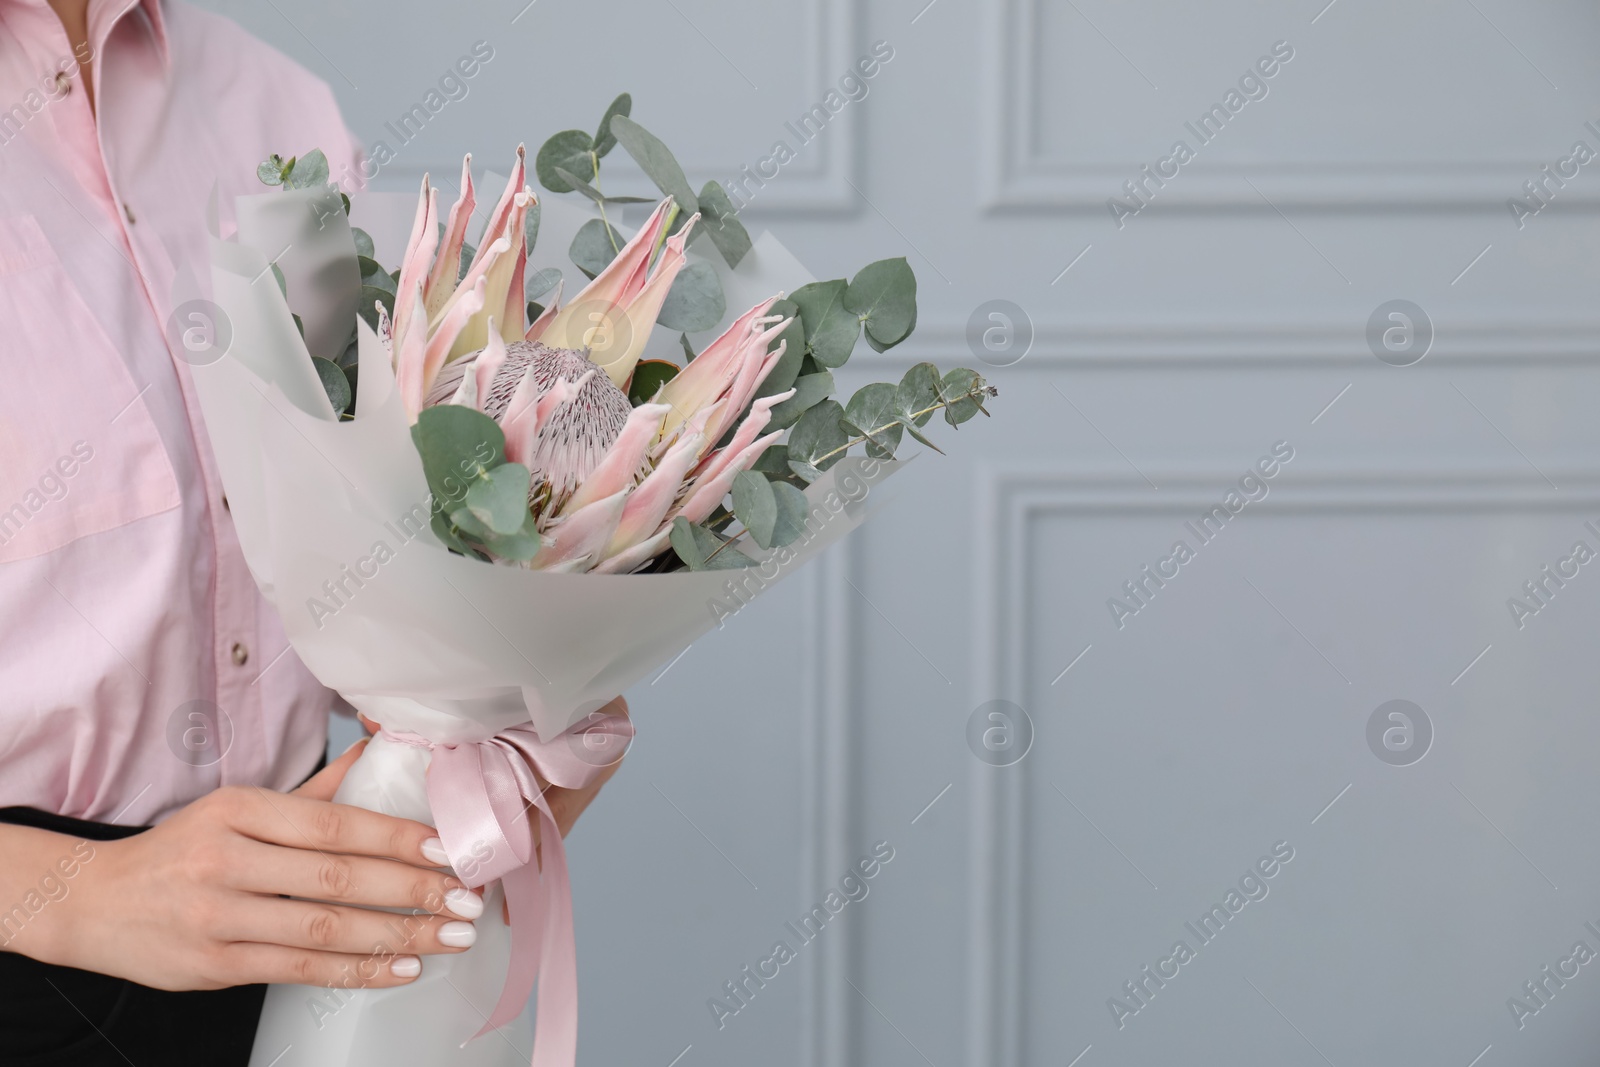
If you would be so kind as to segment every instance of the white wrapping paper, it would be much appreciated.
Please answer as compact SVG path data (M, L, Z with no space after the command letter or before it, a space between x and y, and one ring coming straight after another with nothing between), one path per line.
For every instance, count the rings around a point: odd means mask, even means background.
M846 458L809 489L813 518L806 537L748 570L650 575L550 574L468 559L445 550L428 530L429 494L386 356L372 332L361 326L357 416L336 422L267 263L276 258L313 343L327 349L354 313L348 275L354 256L345 218L305 190L241 199L237 241L213 240L212 298L231 324L232 344L223 358L192 371L245 557L261 588L278 609L295 650L316 676L377 723L439 742L474 742L528 721L549 740L659 667L752 597L857 526L871 486L891 473L896 464ZM395 1063L481 1067L527 1063L532 1043L525 1020L460 1047L487 1019L506 972L510 938L492 890L473 949L457 955L424 957L422 977L406 987L387 990L323 990L299 986L271 987L258 1031L251 1067L389 1067ZM430 750L378 737L351 769L336 800L433 824L424 785ZM778 243L763 235L749 269L729 280L730 311L741 297L792 289L808 280ZM552 238L588 216L566 203L545 205L545 230ZM373 233L380 249L404 246L404 235Z

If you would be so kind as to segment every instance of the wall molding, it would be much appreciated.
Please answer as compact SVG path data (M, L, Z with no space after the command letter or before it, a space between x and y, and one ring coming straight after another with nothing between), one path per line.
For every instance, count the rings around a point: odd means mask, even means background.
M771 138L789 141L797 158L756 191L747 210L751 216L831 216L854 214L860 201L851 183L859 181L861 131L859 105L851 104L838 113L812 142L802 148L782 123L799 118L799 113L776 118ZM817 102L851 69L860 51L861 0L808 0L801 14L803 27L798 36L806 54L806 106ZM383 187L414 189L424 173L453 176L460 171L460 159L402 159L383 169L379 179ZM656 193L655 187L624 151L617 150L607 157L602 170L608 194ZM708 180L731 181L746 164L752 167L772 149L771 140L758 146L758 154L743 160L680 159L693 188L697 190ZM741 90L746 88L731 71L727 72ZM721 63L714 55L704 62ZM746 70L759 79L760 71Z
M1325 211L1391 209L1427 210L1500 209L1547 161L1468 160L1441 163L1307 161L1253 166L1217 165L1214 160L1184 172L1160 191L1149 209L1155 212L1222 209L1272 213L1273 205ZM989 214L1018 211L1107 212L1107 198L1123 195L1121 186L1170 147L1171 141L1151 143L1151 158L1119 162L1071 162L1041 157L1031 142L1038 125L1037 56L1039 0L991 0L983 40L983 84L979 114L987 150L980 154L980 203ZM1600 189L1579 183L1562 192L1561 210L1600 208ZM1180 119L1174 118L1172 138L1184 136ZM1261 194L1250 187L1247 177L1261 187Z
M997 698L1037 707L1030 695L1051 683L1029 663L1019 636L1028 627L1029 583L1026 554L1032 524L1043 516L1098 514L1191 515L1216 502L1238 476L1238 468L1219 464L1145 471L1161 488L1156 492L1135 472L1103 465L1011 464L979 466L974 558L988 562L980 575L986 594L976 597L972 707ZM973 761L968 819L970 838L966 1063L971 1067L1022 1067L1026 908L1029 759L1008 768L995 768ZM1295 470L1288 480L1274 483L1270 496L1250 506L1264 513L1329 512L1360 514L1489 511L1600 513L1600 467L1545 469L1561 489L1557 490L1527 467L1462 465L1450 467L1346 467L1324 470Z
M1036 319L1034 342L1025 357L1011 366L1018 370L1070 367L1112 369L1125 366L1182 367L1206 369L1380 366L1365 339L1365 322L1345 320L1336 322L1284 323L1203 320L1158 322L1075 322ZM1439 364L1526 367L1600 364L1600 320L1499 319L1470 322L1435 319L1436 336L1431 351L1415 368L1420 371ZM928 358L942 365L953 357L981 371L967 343L965 323L947 320L921 323L910 340L884 354L860 345L851 367L903 367Z
M816 667L805 675L802 691L801 798L801 858L796 915L804 913L820 900L850 863L857 836L852 816L857 811L858 771L852 740L856 685L857 600L850 597L846 579L853 580L859 554L858 539L849 536L813 563L805 578L803 613L807 647L805 661ZM802 963L799 1023L799 1067L845 1067L856 1062L856 1006L848 981L856 971L856 938L851 935Z

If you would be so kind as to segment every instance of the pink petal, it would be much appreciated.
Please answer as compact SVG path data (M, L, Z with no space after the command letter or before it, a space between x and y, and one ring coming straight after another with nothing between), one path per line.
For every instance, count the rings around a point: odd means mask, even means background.
M625 388L649 339L662 305L673 282L686 263L685 247L694 225L700 217L697 213L667 242L649 279L637 295L620 303L612 314L625 316L628 324L628 344L612 352L596 352L594 358L617 386Z
M715 438L719 440L721 431L725 429L724 421L738 418L756 391L786 350L787 340L780 342L778 348L766 354L766 340L782 328L759 335L757 343L746 346L739 372L729 387L726 406L723 410L721 419L707 431Z
M494 378L501 368L508 354L506 346L498 331L492 328L493 318L488 333L487 344L474 361L473 366L477 396L481 398L488 396Z
M569 343L569 335L580 338L588 330L589 322L577 323L573 313L581 308L586 313L605 314L622 302L633 297L643 288L648 276L648 267L659 239L676 204L669 196L659 204L646 224L624 246L618 255L576 297L565 312L558 315L546 333L548 343L558 347L581 348L583 343Z
M534 454L537 433L541 424L538 417L539 387L536 382L534 368L530 365L525 371L500 421L506 440L506 453L508 461L530 466Z
M456 289L459 271L459 262L468 224L476 206L475 189L471 173L471 153L464 157L461 180L461 193L451 209L448 219L444 242L433 262L426 286L425 304L430 318L441 309Z
M662 421L670 409L665 405L644 404L634 408L617 437L598 464L563 507L562 514L575 512L593 501L633 488L639 472L644 469L649 449L654 442Z
M656 534L683 487L685 477L697 459L703 440L699 435L691 434L678 441L630 495L617 529L606 551L609 556L621 553Z
M712 480L696 488L680 513L684 518L693 523L701 522L712 513L727 495L737 474L749 468L770 445L783 436L784 431L777 431L755 441L729 461Z
M437 191L429 187L428 177L423 175L421 197L397 285L397 293L408 293L415 287L422 287L429 271L438 242L436 222L437 214ZM421 329L426 327L427 313L415 317L410 306L402 303L397 305L394 326L394 336L402 338L414 320L419 322Z
M797 390L791 389L785 392L761 399L753 405L750 413L740 425L728 445L711 454L703 465L703 470L697 473L697 480L703 482L716 477L725 465L751 444L771 420L771 408L795 395Z
M670 434L677 426L692 420L696 413L722 395L740 367L739 358L745 345L750 341L758 319L764 317L777 297L756 304L745 313L663 387L660 397L661 401L673 405L675 412L669 419L665 432Z
M450 308L428 341L423 366L422 383L422 395L426 395L434 380L470 319L483 310L485 282L480 278L472 288L460 290L452 299Z
M536 415L538 422L542 425L546 424L556 409L576 398L598 370L589 370L574 382L559 378L554 384L537 402Z
M593 568L593 573L616 574L629 572L662 552L668 545L671 533L670 528L661 531L646 540L634 545L604 561Z
M610 538L620 519L628 493L622 491L591 503L554 523L547 532L555 537L553 543L541 549L529 565L535 569L546 569L582 560L585 556L595 560Z
M425 382L427 345L426 331L420 327L396 336L393 349L395 375L404 407L411 421L415 422L427 393ZM410 302L397 297L397 312L402 308L409 308L409 314L419 321L425 316L421 286L419 282L412 286Z
M507 184L490 216L478 248L469 269L478 267L487 254L493 242L506 235L508 219L516 198L525 188L525 145L518 145L517 158Z

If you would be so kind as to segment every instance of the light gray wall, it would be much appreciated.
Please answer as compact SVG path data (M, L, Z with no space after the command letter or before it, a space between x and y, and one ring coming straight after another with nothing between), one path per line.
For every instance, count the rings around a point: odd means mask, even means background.
M733 178L881 39L895 58L755 200L748 218L771 228L821 277L907 251L923 285L917 339L886 357L859 356L853 380L896 373L915 358L971 363L966 322L981 302L1000 297L1026 309L1035 339L1020 362L994 371L996 419L971 424L895 481L879 518L849 544L700 642L662 677L630 694L642 733L633 755L572 840L580 938L584 1063L982 1066L1184 1063L1558 1065L1594 1059L1600 963L1589 963L1519 1028L1506 1002L1581 941L1600 952L1600 854L1594 847L1600 563L1585 566L1519 629L1506 601L1580 540L1600 551L1596 418L1596 161L1520 226L1506 202L1580 140L1600 151L1596 8L1573 1L1116 3L1104 0L827 0L764 6L725 0L340 4L215 4L331 82L355 131L373 139L480 38L497 56L380 178L406 188L423 168L452 176L468 147L488 167L516 141L592 124L616 91L635 93L635 116L676 148L694 182ZM706 1005L880 839L896 852L855 902L719 1032ZM1177 139L1279 40L1294 56L1142 210L1118 227L1105 203ZM1379 362L1366 340L1368 316L1394 298L1424 307L1436 335L1426 359L1405 368ZM1011 768L982 765L966 743L969 716L993 698L1025 707L1037 736ZM1425 760L1394 767L1368 747L1368 719L1392 698L1418 704L1434 733ZM1281 440L1295 455L1210 545L1185 528ZM1209 945L1186 930L1278 841L1295 854ZM1120 629L1105 602L1182 537L1198 552ZM1120 1030L1106 1002L1182 938L1197 952Z

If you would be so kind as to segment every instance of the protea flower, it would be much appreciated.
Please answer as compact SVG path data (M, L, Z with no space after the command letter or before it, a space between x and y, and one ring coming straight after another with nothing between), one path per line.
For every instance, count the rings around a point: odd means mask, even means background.
M524 153L519 147L517 162L467 271L457 279L466 225L476 206L468 156L464 163L460 197L452 208L440 242L436 191L424 177L420 203L400 275L393 322L382 322L404 406L413 422L422 409L445 403L469 406L495 419L505 434L507 459L531 470L530 506L544 543L528 567L618 573L636 569L666 550L673 518L702 522L723 502L737 474L751 466L782 431L763 435L774 407L794 391L751 401L786 346L768 347L792 320L768 314L776 296L750 309L650 399L635 408L626 391L668 290L685 263L684 247L699 215L666 238L678 207L667 197L609 265L565 308L556 296L535 322L526 325L522 299L527 256L523 235L526 212L537 200L525 183Z

